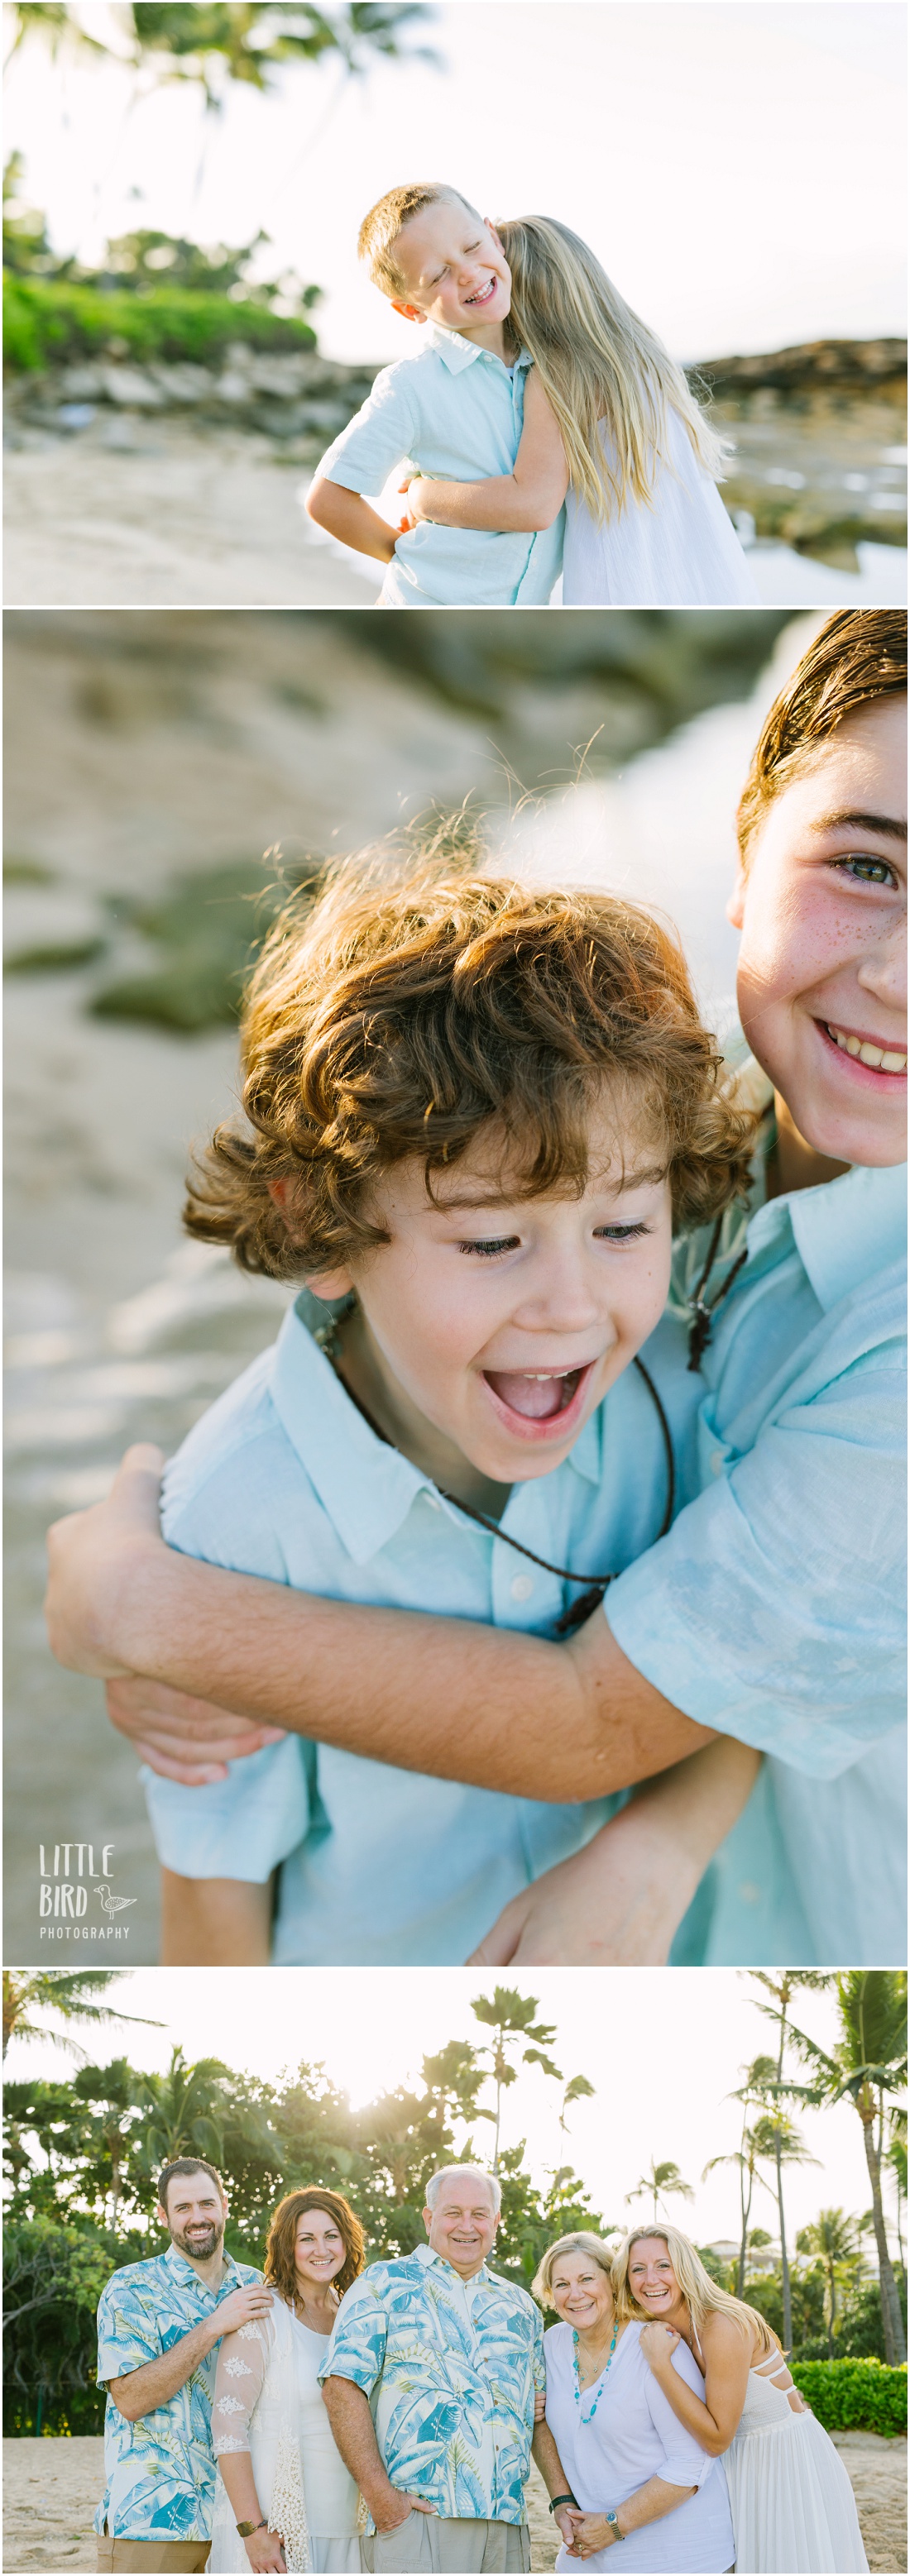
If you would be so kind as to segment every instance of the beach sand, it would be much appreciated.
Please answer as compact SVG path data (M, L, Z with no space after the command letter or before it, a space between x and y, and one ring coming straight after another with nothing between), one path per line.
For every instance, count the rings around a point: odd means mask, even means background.
M8 2440L4 2441L5 2545L3 2565L7 2576L18 2576L18 2571L93 2569L97 2563L91 2522L103 2482L103 2443L99 2437ZM849 2431L835 2436L853 2482L870 2569L878 2576L893 2576L906 2569L906 2510L907 2442ZM540 2574L554 2568L558 2545L541 2478L533 2469L528 2494L532 2569Z

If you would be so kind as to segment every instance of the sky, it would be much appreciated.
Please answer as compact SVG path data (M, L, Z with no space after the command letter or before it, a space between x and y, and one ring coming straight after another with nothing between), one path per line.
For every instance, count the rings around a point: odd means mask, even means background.
M557 2028L551 2052L565 2077L584 2072L596 2095L570 2108L567 2138L558 2132L560 2090L537 2068L525 2070L506 2096L503 2145L527 2139L528 2163L536 2176L571 2161L607 2224L622 2226L648 2207L642 2200L627 2213L625 2196L654 2158L673 2159L696 2192L695 2203L675 2202L668 2213L700 2242L731 2241L738 2233L738 2178L733 2168L699 2180L709 2159L737 2149L741 2111L728 2097L747 2062L774 2047L775 2029L756 2009L756 1981L736 1970L542 1969L500 1972L499 1981L539 1999L540 2017ZM478 1993L492 1994L497 1977L476 1969L146 1969L122 1973L123 2010L158 2020L163 2026L81 2033L100 2064L125 2051L141 2067L163 2069L178 2041L190 2060L209 2053L271 2081L302 2061L321 2062L357 2107L387 2088L419 2081L421 2059L455 2036L482 2042L487 2035L469 2008ZM810 2111L798 2121L818 2165L789 2170L786 2187L789 2239L825 2205L863 2213L870 2202L858 2115L844 2103L824 2113ZM64 2073L71 2062L49 2043L12 2041L8 2063L10 2078ZM829 1995L802 1995L793 2016L824 2046L833 2040L836 2010ZM757 2191L752 2222L776 2236L776 2207L766 2191ZM493 2131L480 2121L474 2137L481 2154Z
M93 66L64 47L55 63L37 39L23 45L8 75L7 148L24 152L27 200L47 210L54 247L93 261L107 238L141 225L235 245L266 229L271 274L292 268L327 291L317 322L324 352L345 359L391 359L413 347L413 333L356 268L356 234L362 214L389 187L418 175L448 176L484 213L552 212L589 240L625 296L684 361L776 347L804 339L902 333L903 9L899 0L458 0L435 9L421 34L442 64L377 65L364 80L348 81L336 63L285 71L269 99L235 86L220 115L206 118L200 94L185 84L139 85L120 64ZM72 15L123 45L116 10L100 0L77 0Z

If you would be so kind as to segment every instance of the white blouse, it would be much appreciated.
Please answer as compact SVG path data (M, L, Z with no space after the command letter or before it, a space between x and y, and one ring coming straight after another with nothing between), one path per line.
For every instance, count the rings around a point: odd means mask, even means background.
M544 2334L547 2380L546 2419L554 2436L568 2483L584 2511L600 2513L617 2508L652 2477L698 2491L670 2513L630 2533L621 2543L621 2559L614 2559L614 2544L584 2560L586 2572L611 2567L612 2576L633 2569L651 2576L730 2570L734 2560L734 2541L726 2485L720 2465L706 2454L673 2413L640 2349L641 2321L627 2323L608 2369L576 2399L572 2328L563 2320ZM686 2345L679 2343L672 2364L701 2400L704 2382ZM562 2548L556 2563L559 2570L579 2567Z

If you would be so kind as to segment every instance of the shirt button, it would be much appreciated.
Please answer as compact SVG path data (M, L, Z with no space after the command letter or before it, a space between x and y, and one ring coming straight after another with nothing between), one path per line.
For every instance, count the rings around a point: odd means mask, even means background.
M719 1451L715 1451L710 1458L710 1466L712 1474L716 1476L722 1473L725 1463L723 1454Z
M440 1509L440 1504L439 1499L437 1495L428 1492L425 1497L428 1506L433 1509Z
M517 1575L513 1580L510 1587L511 1597L518 1601L524 1601L530 1598L534 1590L533 1578L527 1575Z

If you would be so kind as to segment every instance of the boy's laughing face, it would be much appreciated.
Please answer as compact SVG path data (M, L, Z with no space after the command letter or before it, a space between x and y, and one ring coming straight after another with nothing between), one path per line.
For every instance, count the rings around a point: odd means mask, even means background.
M749 1044L781 1095L801 1136L822 1156L843 1164L887 1167L906 1158L906 698L892 695L859 709L813 754L804 772L778 794L755 834L729 911L742 933L737 986L741 1022Z
M392 298L394 309L411 321L436 323L501 354L502 330L511 306L511 275L495 231L455 198L445 197L425 207L406 224L397 240L394 256L403 284L401 297Z
M549 1472L565 1459L596 1406L656 1326L667 1298L671 1249L671 1194L659 1151L632 1126L617 1143L617 1122L601 1107L591 1120L591 1167L583 1196L517 1197L492 1135L434 1180L435 1201L428 1199L422 1161L410 1160L395 1167L375 1196L375 1211L391 1240L348 1270L311 1278L308 1284L321 1296L333 1299L355 1286L359 1305L344 1338L344 1374L387 1436L440 1484L487 1508L486 1487L502 1488Z

